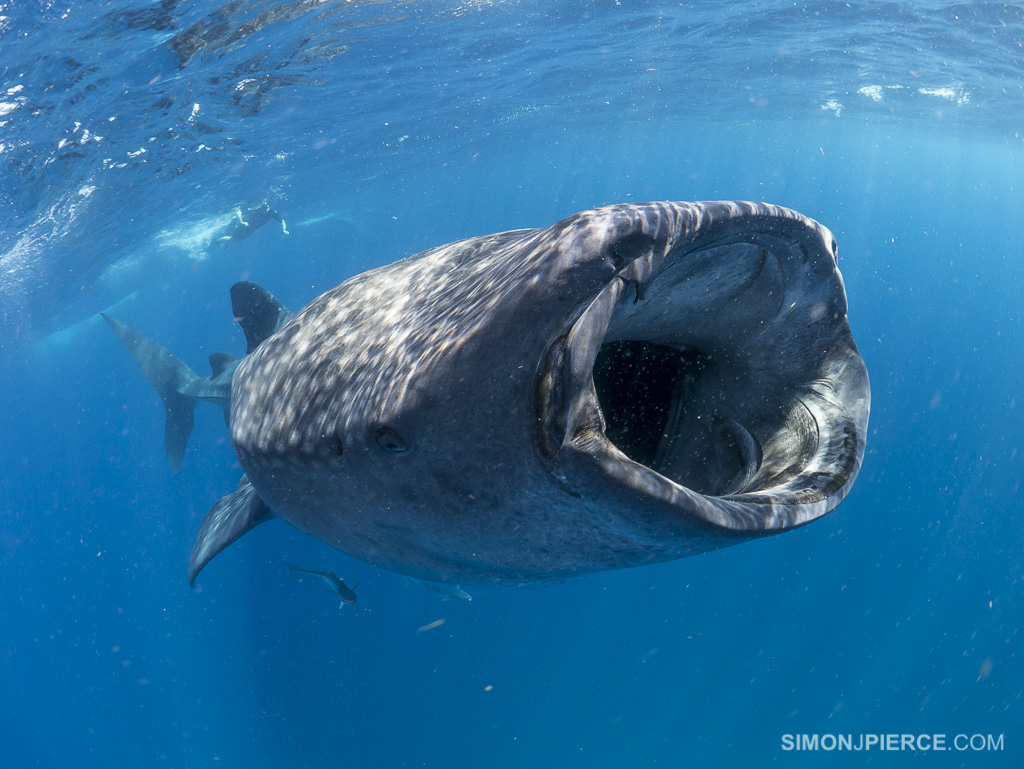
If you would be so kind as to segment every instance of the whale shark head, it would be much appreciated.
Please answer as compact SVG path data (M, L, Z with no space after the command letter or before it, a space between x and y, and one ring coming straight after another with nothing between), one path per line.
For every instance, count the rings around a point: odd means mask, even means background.
M581 213L543 229L513 231L452 243L350 279L323 295L288 320L237 366L231 389L231 436L240 462L260 501L292 525L356 557L418 578L467 583L538 582L690 555L806 524L833 509L848 493L862 462L870 396L867 374L848 326L846 296L830 231L785 207L739 202L612 205Z

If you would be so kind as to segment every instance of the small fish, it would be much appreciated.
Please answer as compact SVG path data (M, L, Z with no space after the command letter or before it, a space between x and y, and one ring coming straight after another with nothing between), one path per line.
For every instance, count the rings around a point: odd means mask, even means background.
M443 625L447 621L442 618L429 623L425 625L418 628L416 632L420 633L435 629Z
M354 590L359 586L358 582L351 588L347 586L343 580L329 570L319 571L305 569L287 562L292 577L300 580L304 573L318 578L328 590L338 596L341 602L338 609L343 608L345 604L354 604L358 600Z
M472 601L472 596L458 585L440 584L427 582L413 577L406 577L409 581L420 585L439 596L442 601L460 600L465 601Z

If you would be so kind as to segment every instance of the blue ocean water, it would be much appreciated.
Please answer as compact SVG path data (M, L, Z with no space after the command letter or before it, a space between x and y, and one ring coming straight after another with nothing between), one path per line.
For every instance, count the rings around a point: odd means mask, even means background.
M0 3L0 734L4 766L336 767L582 767L822 765L1020 766L1024 755L1024 514L1021 410L1024 207L1024 10L1003 3L584 2L66 2ZM445 602L401 577L358 562L275 521L256 529L215 559L190 591L184 567L202 516L236 485L240 471L218 409L200 408L183 470L172 477L164 454L161 403L97 313L106 308L199 368L212 350L245 350L226 292L237 279L258 281L295 309L347 277L434 245L487 232L546 225L583 208L622 201L736 199L782 203L822 222L836 234L854 333L871 374L873 405L865 465L850 496L835 512L803 529L679 562L595 575L543 589L471 589L473 602ZM947 751L788 751L783 737L794 735L946 734ZM205 245L234 209L269 199L287 221L222 250ZM333 596L289 579L288 560L360 582L359 602L339 612ZM993 735L1001 750L955 750L955 736Z

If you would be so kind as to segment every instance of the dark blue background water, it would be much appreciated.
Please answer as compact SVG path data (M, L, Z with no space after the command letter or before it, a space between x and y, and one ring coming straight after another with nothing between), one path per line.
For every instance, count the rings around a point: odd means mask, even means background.
M0 315L0 738L5 766L477 767L854 765L1019 766L1024 752L1024 518L1021 441L1024 148L1012 116L1021 110L1021 12L994 4L623 3L307 4L136 3L0 6L0 138ZM548 224L578 210L615 201L752 198L788 205L825 223L838 237L853 329L872 376L873 406L865 466L850 497L830 516L795 532L687 560L532 590L473 590L473 603L449 603L272 521L247 535L206 568L196 592L188 589L184 566L202 516L240 475L219 410L201 407L183 471L168 473L159 400L95 312L120 300L115 313L199 368L211 350L244 350L226 290L243 277L263 284L294 309L348 276L435 244L485 232ZM781 750L784 733L1004 734L1002 752L800 754ZM272 226L208 259L201 240L236 205L269 197L288 220L290 236ZM286 560L361 581L359 603L340 612L330 595L289 579Z

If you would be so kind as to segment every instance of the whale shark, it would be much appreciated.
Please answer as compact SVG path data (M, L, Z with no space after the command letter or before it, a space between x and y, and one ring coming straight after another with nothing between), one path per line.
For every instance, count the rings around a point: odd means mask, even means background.
M262 288L247 282L232 287L232 308L247 336L246 356L211 359L211 375L203 378L161 346L110 317L108 322L163 399L167 414L166 445L173 470L182 464L196 402L209 401L224 409L243 476L236 490L216 503L202 524L188 566L190 585L213 557L253 527L275 517L359 560L418 579L450 584L517 585L561 581L597 571L637 566L691 556L801 527L832 511L849 493L863 461L870 404L869 377L851 332L835 237L824 225L785 207L741 200L610 205L578 213L547 227L490 234L443 245L348 279L293 314Z

